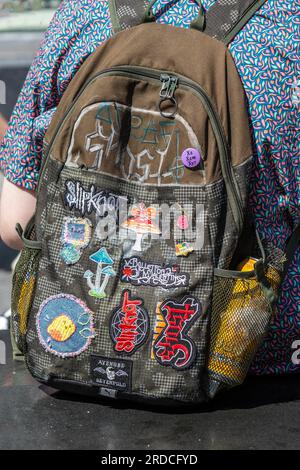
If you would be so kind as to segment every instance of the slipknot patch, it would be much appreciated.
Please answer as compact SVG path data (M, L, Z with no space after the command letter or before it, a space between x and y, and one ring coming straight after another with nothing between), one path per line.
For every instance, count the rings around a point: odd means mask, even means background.
M97 188L96 186L92 184L86 190L82 185L80 181L70 180L65 181L65 190L63 198L65 206L70 210L75 210L79 212L83 218L85 214L90 214L94 212L100 217L104 217L108 214L114 216L119 214L120 206L127 202L127 198L110 192L107 190Z
M119 353L132 354L146 341L149 331L149 317L147 312L143 305L143 300L138 298L133 299L129 290L124 290L122 293L121 305L115 310L111 318L110 325L110 335L114 345L114 350Z
M181 300L171 299L164 301L159 307L166 324L166 326L154 342L153 349L155 358L161 365L170 366L177 370L182 370L191 366L196 357L196 346L194 342L188 335L188 331L200 315L202 311L199 300L192 296L184 296Z

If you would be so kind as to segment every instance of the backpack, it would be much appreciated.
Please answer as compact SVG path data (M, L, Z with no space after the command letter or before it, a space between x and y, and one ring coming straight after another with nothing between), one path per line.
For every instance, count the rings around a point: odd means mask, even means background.
M72 80L59 105L44 141L43 165L40 174L35 215L24 231L16 226L24 245L13 279L11 326L16 343L23 353L30 373L39 381L56 388L82 394L163 403L199 403L214 397L218 392L241 384L268 327L283 268L282 255L267 257L247 211L248 183L252 160L252 146L244 91L238 74L226 45L261 5L263 1L234 1L233 12L219 0L205 16L200 3L199 15L188 30L155 23L152 8L155 2L117 0L110 4L115 34L97 49L85 62Z

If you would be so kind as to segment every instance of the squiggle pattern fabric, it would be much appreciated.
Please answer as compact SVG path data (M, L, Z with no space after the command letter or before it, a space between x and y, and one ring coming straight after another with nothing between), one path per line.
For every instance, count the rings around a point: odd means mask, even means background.
M256 154L250 203L257 227L264 242L271 249L284 248L293 226L300 223L299 101L295 100L295 85L300 79L300 40L299 36L300 18L300 0L268 0L237 36L230 47L247 93ZM62 95L71 79L87 57L105 40L112 34L108 4L97 0L65 0L57 11L43 40L39 51L31 67L10 121L9 127L0 152L0 163L6 177L15 184L30 189L35 189L41 161L42 140ZM292 343L300 338L300 250L298 250L284 282L281 295L267 336L252 365L252 372L256 374L292 372L300 372L300 366L292 363ZM197 15L198 8L194 0L159 0L156 5L155 11L160 13L156 21L186 28ZM213 5L214 0L204 0L203 5L207 10Z
M257 228L265 243L271 250L277 247L284 250L286 241L290 234L292 227L300 223L300 156L299 105L295 104L293 98L293 87L296 78L300 77L300 1L268 1L237 37L230 47L245 88L248 98L256 153L255 164L252 176L251 198L250 202ZM295 341L300 339L300 250L298 250L284 282L281 295L267 336L252 365L252 372L260 373L299 372L299 365L293 364L292 359L293 351L292 346Z

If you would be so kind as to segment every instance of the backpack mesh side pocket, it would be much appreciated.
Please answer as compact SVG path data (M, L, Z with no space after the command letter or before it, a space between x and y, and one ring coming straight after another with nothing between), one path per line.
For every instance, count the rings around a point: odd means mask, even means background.
M248 277L244 276L238 277L238 271L231 278L228 270L226 276L215 275L212 308L210 334L210 344L208 358L208 395L212 398L221 388L229 388L240 384L244 381L253 358L267 330L272 312L272 304L266 294L266 290L255 275ZM268 266L265 273L265 278L276 295L280 283L280 273L272 266Z
M14 271L12 285L11 310L11 327L13 336L18 347L23 354L24 351L24 343L27 330L28 317L31 309L36 285L37 275L41 250L41 244L35 240L35 229L31 222L28 227L21 236L24 243L24 245Z

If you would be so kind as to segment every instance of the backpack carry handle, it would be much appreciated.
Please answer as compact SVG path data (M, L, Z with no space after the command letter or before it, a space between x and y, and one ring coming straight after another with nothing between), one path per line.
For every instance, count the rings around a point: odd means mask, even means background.
M203 32L205 29L206 24L205 11L203 7L202 2L198 2L197 0L197 2L199 5L199 12L197 18L190 24L190 28L200 30L198 31Z
M205 27L205 12L201 1L197 0L194 1L199 5L199 13L197 18L190 24L190 28L196 29L202 32L204 31ZM156 19L154 14L153 13L153 7L157 0L152 0L147 8L144 16L143 23L154 22Z
M145 12L145 14L142 23L153 22L155 21L155 17L152 10L153 7L156 2L156 0L152 0L148 6Z

